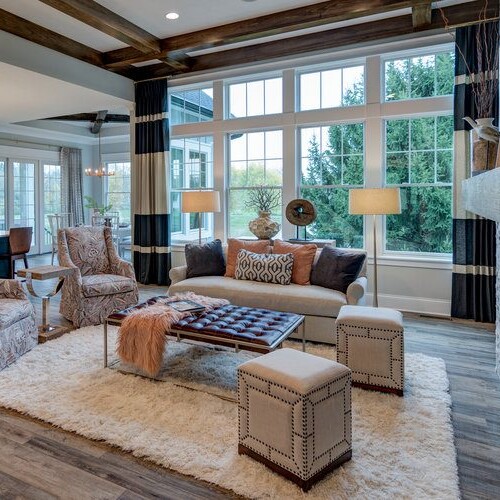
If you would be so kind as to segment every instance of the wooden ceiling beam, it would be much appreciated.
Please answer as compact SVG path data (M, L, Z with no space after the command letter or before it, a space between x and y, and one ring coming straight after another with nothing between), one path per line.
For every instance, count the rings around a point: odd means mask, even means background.
M0 30L5 31L40 45L94 65L102 67L104 62L102 53L92 48L22 18L0 8Z
M315 33L246 47L208 54L192 58L191 71L201 71L218 69L226 67L248 64L299 54L355 45L371 43L396 37L401 37L424 31L435 32L443 31L445 27L440 11L433 11L431 24L414 29L412 15L402 16L340 28ZM467 24L473 22L477 22L480 10L484 7L484 2L480 0L473 2L467 3L467 10L460 4L451 6L443 9L450 26ZM169 76L168 69L161 65L154 65L141 68L135 79L145 79L165 76ZM498 6L490 4L484 14L487 19L498 17Z
M412 7L412 19L413 27L417 29L431 24L432 20L432 5L430 0L417 4Z
M43 3L88 25L100 31L133 47L140 52L150 54L159 54L161 50L159 39L150 33L93 0L38 0Z
M207 48L245 41L254 40L263 37L327 24L391 11L399 9L412 7L417 0L331 0L271 14L185 34L166 38L160 41L161 47L161 56L167 57L176 52L185 53L190 50ZM144 54L128 46L127 48L106 52L104 56L107 67L112 68L154 59L151 54Z
M44 120L65 121L81 121L92 122L96 121L99 113L80 113L69 115L58 116L54 117L44 118ZM130 118L128 115L116 114L106 114L106 115L103 121L105 123L130 123Z

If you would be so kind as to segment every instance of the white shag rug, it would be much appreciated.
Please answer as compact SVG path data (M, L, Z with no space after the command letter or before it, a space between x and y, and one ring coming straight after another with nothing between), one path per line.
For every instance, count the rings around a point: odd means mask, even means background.
M0 373L0 405L16 410L91 439L104 441L169 468L219 485L251 498L292 499L296 498L341 499L433 498L446 499L459 498L456 458L450 415L450 400L445 366L442 360L418 354L406 354L406 392L404 398L354 388L352 400L353 414L353 458L305 494L298 487L248 457L237 455L237 404L224 398L235 398L236 366L254 355L248 353L236 353L218 348L172 342L167 344L165 366L161 382L102 368L102 327L86 327L37 347ZM333 347L310 345L307 352L330 358L336 356ZM115 341L116 329L110 328L110 346Z

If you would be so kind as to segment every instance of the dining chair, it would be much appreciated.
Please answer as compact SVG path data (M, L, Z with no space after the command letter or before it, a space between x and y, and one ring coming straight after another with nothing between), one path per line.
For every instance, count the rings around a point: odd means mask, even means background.
M15 261L22 259L26 268L29 268L28 264L27 255L30 251L32 238L33 228L31 227L21 227L17 228L11 228L9 231L9 254L0 255L0 258L5 258L9 260L9 278L14 280L15 274Z
M52 247L51 264L52 266L54 263L54 257L57 252L57 234L59 229L65 228L73 226L73 218L72 213L57 213L55 214L51 214L47 216L49 223L51 238Z
M118 251L120 250L120 221L119 212L115 211L111 212L108 212L104 214L98 214L94 213L92 216L92 226L105 226L111 228L113 242Z

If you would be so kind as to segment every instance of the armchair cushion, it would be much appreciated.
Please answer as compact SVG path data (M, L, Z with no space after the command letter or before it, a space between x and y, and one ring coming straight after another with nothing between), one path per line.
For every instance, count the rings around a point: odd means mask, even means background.
M134 280L130 278L118 275L104 274L99 274L95 275L85 276L82 279L82 289L84 297L94 297L99 296L119 294L133 291L136 285Z
M104 274L110 272L110 266L106 241L103 237L103 231L102 227L78 227L74 228L67 228L64 230L66 234L67 246L69 250L69 255L73 264L80 269L82 276L101 273Z
M5 329L31 315L33 311L33 307L28 300L10 299L2 299L0 302L0 330Z

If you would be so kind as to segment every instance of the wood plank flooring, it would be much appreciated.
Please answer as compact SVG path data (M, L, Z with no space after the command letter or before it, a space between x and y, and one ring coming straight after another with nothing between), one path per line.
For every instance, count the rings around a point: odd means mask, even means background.
M239 498L235 494L195 479L161 468L102 443L91 441L4 409L0 409L0 499L51 499L55 498L74 499L126 499L159 498L172 499ZM492 326L409 315L405 315L405 351L418 352L445 359L452 398L452 414L461 492L463 499L500 499L500 380L494 372L494 335ZM141 286L141 299L164 293L165 287ZM51 301L50 319L61 323L66 323L58 314L58 297ZM30 265L46 263L46 257L30 259ZM41 301L36 300L38 316ZM38 284L40 288L48 284Z

